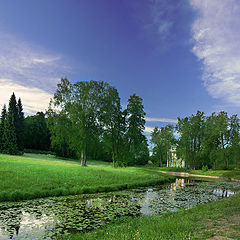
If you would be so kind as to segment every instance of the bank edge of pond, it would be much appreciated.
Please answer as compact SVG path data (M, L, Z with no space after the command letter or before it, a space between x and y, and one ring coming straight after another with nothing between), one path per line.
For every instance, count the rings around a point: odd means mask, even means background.
M186 177L184 178L195 177L204 178L219 179L229 181L231 181L240 182L240 179L238 179L227 177L216 176L212 175L198 174L193 174L186 172L179 172L163 171L158 171L165 174L176 176L179 177Z
M117 219L109 225L100 230L86 233L81 233L72 235L65 237L61 237L60 239L86 240L101 239L114 239L118 240L127 239L139 239L143 240L164 239L201 239L224 238L239 239L240 233L239 227L240 217L239 213L240 211L240 192L231 197L218 200L214 202L199 205L187 210L182 209L177 212L170 212L162 215L146 216L141 216L136 218L124 217Z
M205 170L192 170L184 168L177 168L171 167L169 168L165 167L159 168L161 167L152 167L149 169L152 169L154 171L160 171L177 172L181 172L185 173L201 175L202 176L204 175L221 177L225 178L229 178L230 181L232 179L236 179L240 180L240 169L228 170L216 170L210 169L203 171Z
M0 202L16 201L29 200L41 198L52 197L67 196L71 195L88 194L105 192L109 192L118 191L137 188L139 187L143 187L159 185L172 182L177 177L170 176L166 176L166 177L159 179L150 180L139 182L135 182L120 184L115 184L100 186L94 187L96 186L85 186L78 188L71 189L63 188L59 188L46 191L39 191L37 190L33 192L16 191L10 193L6 192L0 192Z

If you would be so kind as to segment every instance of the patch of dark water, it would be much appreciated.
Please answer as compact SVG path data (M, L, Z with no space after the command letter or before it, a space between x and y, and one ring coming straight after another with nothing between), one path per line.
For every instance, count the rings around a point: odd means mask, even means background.
M149 215L154 214L162 214L168 211L176 211L180 208L190 208L198 204L216 200L220 198L231 196L240 190L240 184L235 182L217 181L203 181L188 179L176 179L175 183L149 188L141 188L125 191L108 193L90 194L75 196L41 199L30 201L25 201L18 203L0 203L0 239L53 239L61 235L82 231L87 231L99 228L116 218L122 216L137 216L141 214Z

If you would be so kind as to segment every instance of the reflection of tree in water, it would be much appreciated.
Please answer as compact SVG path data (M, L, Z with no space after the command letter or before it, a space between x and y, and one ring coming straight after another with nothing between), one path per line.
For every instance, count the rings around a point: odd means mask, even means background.
M213 190L213 194L214 194L222 198L229 197L235 194L236 192L223 188L221 189L215 189Z
M15 209L10 209L10 212L9 210L1 211L2 212L0 216L0 223L1 232L3 232L3 234L8 236L10 238L8 239L13 239L14 235L18 236L20 228L22 219L22 211L19 209L13 208ZM5 233L7 234L4 234Z

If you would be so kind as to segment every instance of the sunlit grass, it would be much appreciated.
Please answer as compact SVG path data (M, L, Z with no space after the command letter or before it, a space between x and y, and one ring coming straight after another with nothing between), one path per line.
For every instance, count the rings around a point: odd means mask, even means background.
M146 169L130 167L114 169L110 167L110 163L90 161L88 167L83 167L80 165L80 161L72 161L68 159L59 159L51 155L29 154L25 154L22 156L13 156L0 154L0 201L30 199L38 197L55 196L84 193L89 193L119 190L163 182L169 181L170 178L160 173L154 174Z

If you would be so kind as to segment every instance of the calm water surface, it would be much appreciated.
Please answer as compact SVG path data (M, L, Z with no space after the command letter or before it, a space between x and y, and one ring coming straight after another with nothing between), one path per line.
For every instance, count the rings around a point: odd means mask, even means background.
M60 235L65 235L75 232L93 230L101 227L105 224L118 217L123 216L132 216L157 214L161 214L168 211L176 211L180 208L190 208L200 203L214 201L220 198L229 197L240 190L240 183L235 182L217 181L201 181L186 179L178 179L173 183L151 188L140 188L127 191L93 194L88 194L76 196L52 198L24 201L20 203L0 203L0 239L53 239Z

